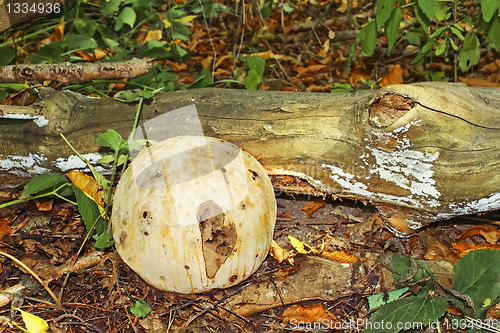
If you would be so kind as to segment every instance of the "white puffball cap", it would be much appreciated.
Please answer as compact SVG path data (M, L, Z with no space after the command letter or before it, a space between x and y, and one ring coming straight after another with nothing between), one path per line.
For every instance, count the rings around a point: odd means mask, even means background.
M233 144L216 139L200 136L181 136L165 140L141 151L123 174L116 189L112 214L113 235L118 252L127 265L151 285L161 290L185 293L205 292L217 288L225 288L239 283L255 272L262 263L270 247L276 218L276 203L272 185L265 171L256 159Z

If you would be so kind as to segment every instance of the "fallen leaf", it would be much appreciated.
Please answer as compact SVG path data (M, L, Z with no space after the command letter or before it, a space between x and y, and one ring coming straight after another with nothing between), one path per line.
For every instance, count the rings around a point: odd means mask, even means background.
M327 251L323 251L320 255L321 257L329 259L334 260L340 263L355 263L359 260L354 256L352 255L342 251L330 251L332 252Z
M22 318L26 326L27 331L30 333L46 333L49 327L46 321L41 318L30 313L29 313L17 308L14 308L14 310L20 311L22 315Z
M400 84L404 82L403 75L403 70L399 64L396 64L386 75L385 74L379 84L382 88L382 86L386 86L392 84Z
M459 81L464 83L468 86L472 86L489 87L500 87L500 83L495 82L491 82L487 80L482 79L468 78L459 78Z
M52 199L43 198L46 200L41 199L37 199L35 202L36 205L39 211L52 211L53 201Z
M428 260L441 261L447 261L452 263L456 263L460 259L458 255L447 246L439 241L435 240L426 246L427 251L423 257Z
M304 307L300 305L296 304L291 306L285 310L282 315L282 321L286 324L290 323L295 324L311 325L311 327L316 327L320 324L322 328L328 329L332 329L335 327L335 323L341 321L336 316L326 309L322 303L317 304L309 307ZM314 325L316 322L316 326Z
M104 204L102 197L102 190L99 189L99 185L95 178L89 176L79 171L73 170L65 174L70 180L73 184L92 197L96 203L98 203L103 208Z
M476 250L483 249L487 249L500 250L500 245L494 245L486 243L473 244L463 243L455 243L451 245L453 246L453 248L457 251L457 255L461 258L462 257L471 251Z
M293 264L293 259L289 253L281 247L273 240L272 241L270 251L269 251L271 256L280 263L287 259L292 266Z
M288 236L290 242L297 252L304 254L308 254L315 251L310 246L306 244L291 236Z
M462 233L456 241L462 241L463 239L470 238L476 236L481 236L490 244L496 244L500 238L500 231L498 228L488 225L478 225L469 228Z
M312 201L314 202L310 202L303 207L302 210L310 217L312 217L312 214L320 208L325 205L325 202L323 201Z

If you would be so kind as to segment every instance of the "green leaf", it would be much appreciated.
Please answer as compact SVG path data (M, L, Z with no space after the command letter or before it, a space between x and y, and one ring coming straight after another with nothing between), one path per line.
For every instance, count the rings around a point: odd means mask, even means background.
M2 56L0 58L0 66L5 66L9 65L11 61L15 58L15 52L12 48L8 47L0 47L0 54L2 54Z
M106 133L101 134L96 140L96 144L97 143L103 147L108 147L112 149L116 152L120 149L120 145L123 140L120 134L114 130L112 129L108 129Z
M497 50L500 48L500 18L497 14L495 16L491 22L490 21L491 26L488 33L488 36L491 41L495 46Z
M409 43L417 46L421 44L421 38L419 34L412 32L408 32L406 35L406 37Z
M353 92L354 90L354 88L348 83L335 83L332 90L330 91L333 93L344 93Z
M391 16L392 13L397 0L378 0L376 4L375 13L376 17L377 31L382 27Z
M262 83L263 77L255 70L252 69L248 71L248 72L245 79L245 85L246 89L251 90L256 90L259 84Z
M66 176L59 174L50 173L48 174L38 175L29 181L25 186L22 192L21 197L23 197L46 189L50 187L64 182L69 182Z
M136 316L140 318L145 318L151 311L149 304L145 301L141 299L139 299L135 301L135 302L130 308L130 312Z
M363 330L363 333L395 333L405 329L415 329L424 331L428 324L437 320L444 315L448 304L446 299L441 297L429 298L426 296L416 296L403 298L389 303L383 306L373 314ZM420 327L414 327L418 323L422 323Z
M76 197L79 210L81 216L83 220L86 227L87 232L89 232L97 219L101 219L99 210L96 202L89 198L84 192L74 185L72 183L72 187Z
M446 38L443 42L439 44L435 52L435 55L438 56L442 54L446 49L447 42L448 38Z
M415 15L417 19L421 25L424 30L424 31L428 31L429 25L430 27L431 21L433 19L429 19L425 13L420 6L420 1L414 3L414 9Z
M17 92L18 92L25 89L29 89L31 87L25 83L22 84L18 83L1 83L0 86L0 88L5 88L12 91Z
M471 297L474 302L475 312L475 317L478 319L487 308L482 308L482 304L488 299L496 299L500 294L500 250L476 250L471 251L459 260L455 265L453 269L455 280L452 288Z
M419 7L426 16L430 22L432 20L436 11L438 7L438 0L418 0L418 5Z
M134 10L130 7L124 7L120 13L117 19L115 27L115 31L119 31L125 24L129 25L130 29L134 27L135 21L137 16Z
M368 56L372 56L375 50L377 41L377 31L376 27L375 20L373 20L364 26L357 38L357 39L361 44L362 49Z
M256 56L248 56L246 60L250 70L254 70L262 77L263 77L265 69L265 61L263 58Z
M9 96L8 92L4 91L6 90L0 89L0 101L4 101Z
M500 5L500 0L482 0L480 1L481 7L483 20L488 23L496 12Z
M395 43L399 35L399 30L400 24L402 20L402 13L400 7L397 7L394 11L393 10L389 19L386 23L386 24L385 28L388 41L389 50L390 52L393 48Z
M73 22L74 26L76 29L80 34L89 38L93 36L97 27L96 21L90 19L82 8L78 8L77 11L78 11L76 16Z
M463 41L465 39L461 32L454 26L451 26L450 28L453 33Z
M60 63L65 61L65 58L60 55L64 52L61 43L51 43L41 47L38 51L29 55L29 61L36 64L53 63Z
M453 49L456 51L458 50L458 47L455 43L453 39L453 38L448 39L450 40L450 43Z
M434 33L429 36L429 38L435 38L440 36L447 28L448 27L441 27L434 32Z
M114 243L114 241L112 235L108 235L108 234L103 233L98 235L97 234L92 237L96 240L95 245L94 243L95 248L102 249L107 248L113 245Z
M87 36L73 33L74 32L68 32L64 37L64 41L67 42L68 46L73 49L82 49L86 48L94 50L98 47L97 42L93 39Z
M109 14L107 15L113 14L118 12L120 3L121 3L121 0L100 0L99 3L101 9L100 12L104 14Z
M442 2L440 1L439 0L437 9L434 15L437 21L442 21L448 19L446 18L448 15L448 11L450 8L450 7L446 2Z
M381 306L393 301L397 300L400 296L407 292L409 288L405 287L403 288L391 291L386 294L384 293L372 295L367 297L367 299L369 303L369 307L370 309L374 309Z
M479 46L480 46L479 41L476 35L472 31L467 34L465 38L464 45L457 58L458 60L460 69L464 72L479 62L480 55L480 51Z
M122 102L129 103L138 101L140 98L137 93L136 93L129 91L124 91L126 90L122 91L117 94L115 94L114 98Z
M197 88L203 88L208 86L213 83L211 72L207 69L203 68L200 73L196 73L194 74L195 80L188 88L188 89Z

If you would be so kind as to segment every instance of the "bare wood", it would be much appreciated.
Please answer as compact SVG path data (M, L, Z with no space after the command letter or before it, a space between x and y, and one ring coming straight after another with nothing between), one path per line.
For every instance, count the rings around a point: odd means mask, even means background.
M15 65L0 67L0 83L13 83L29 81L30 82L36 81L41 83L46 80L51 80L63 83L69 83L74 81L83 82L88 82L97 79L108 79L131 78L143 75L149 73L152 64L152 60L140 59L133 59L125 62L101 63L68 63L32 65Z
M181 117L163 126L157 115L192 104L196 104L204 135L216 137L235 143L259 159L269 175L291 175L307 181L311 187L292 186L277 181L274 186L290 191L353 199L375 205L381 218L396 232L409 233L430 222L455 216L488 211L500 208L500 169L500 90L495 88L469 88L462 84L426 84L388 86L379 90L339 95L331 94L260 92L209 89L171 92L159 95L145 105L141 115L142 120L156 119L139 129L155 140L171 136L192 134L196 127L191 117ZM77 160L58 134L63 132L82 154L101 152L94 139L111 127L126 137L130 134L136 107L108 99L90 99L71 92L57 92L45 89L41 91L42 98L23 119L12 111L12 107L0 106L0 164L0 180L5 187L43 172L64 171L64 166L74 167L68 160Z

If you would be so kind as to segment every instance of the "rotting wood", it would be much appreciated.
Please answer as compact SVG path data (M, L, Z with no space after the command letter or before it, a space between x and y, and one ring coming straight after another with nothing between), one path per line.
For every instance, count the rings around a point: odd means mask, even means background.
M143 121L155 119L139 129L138 133L146 132L150 138L157 140L176 135L199 134L195 119L190 116L178 117L166 125L157 116L195 103L204 134L235 143L259 159L270 176L294 176L306 181L310 186L291 186L275 181L276 189L351 199L375 205L380 216L392 230L403 236L430 222L455 216L494 210L500 207L500 158L500 90L495 88L469 88L462 84L422 83L412 85L392 85L378 90L339 95L331 94L268 92L207 89L169 92L157 95L145 104L141 114ZM80 153L95 161L102 153L94 139L111 127L126 137L130 134L137 107L108 99L92 99L73 93L42 89L40 101L30 109L0 105L0 167L0 181L5 187L45 172L66 171L77 166L78 159L58 136L63 132Z

